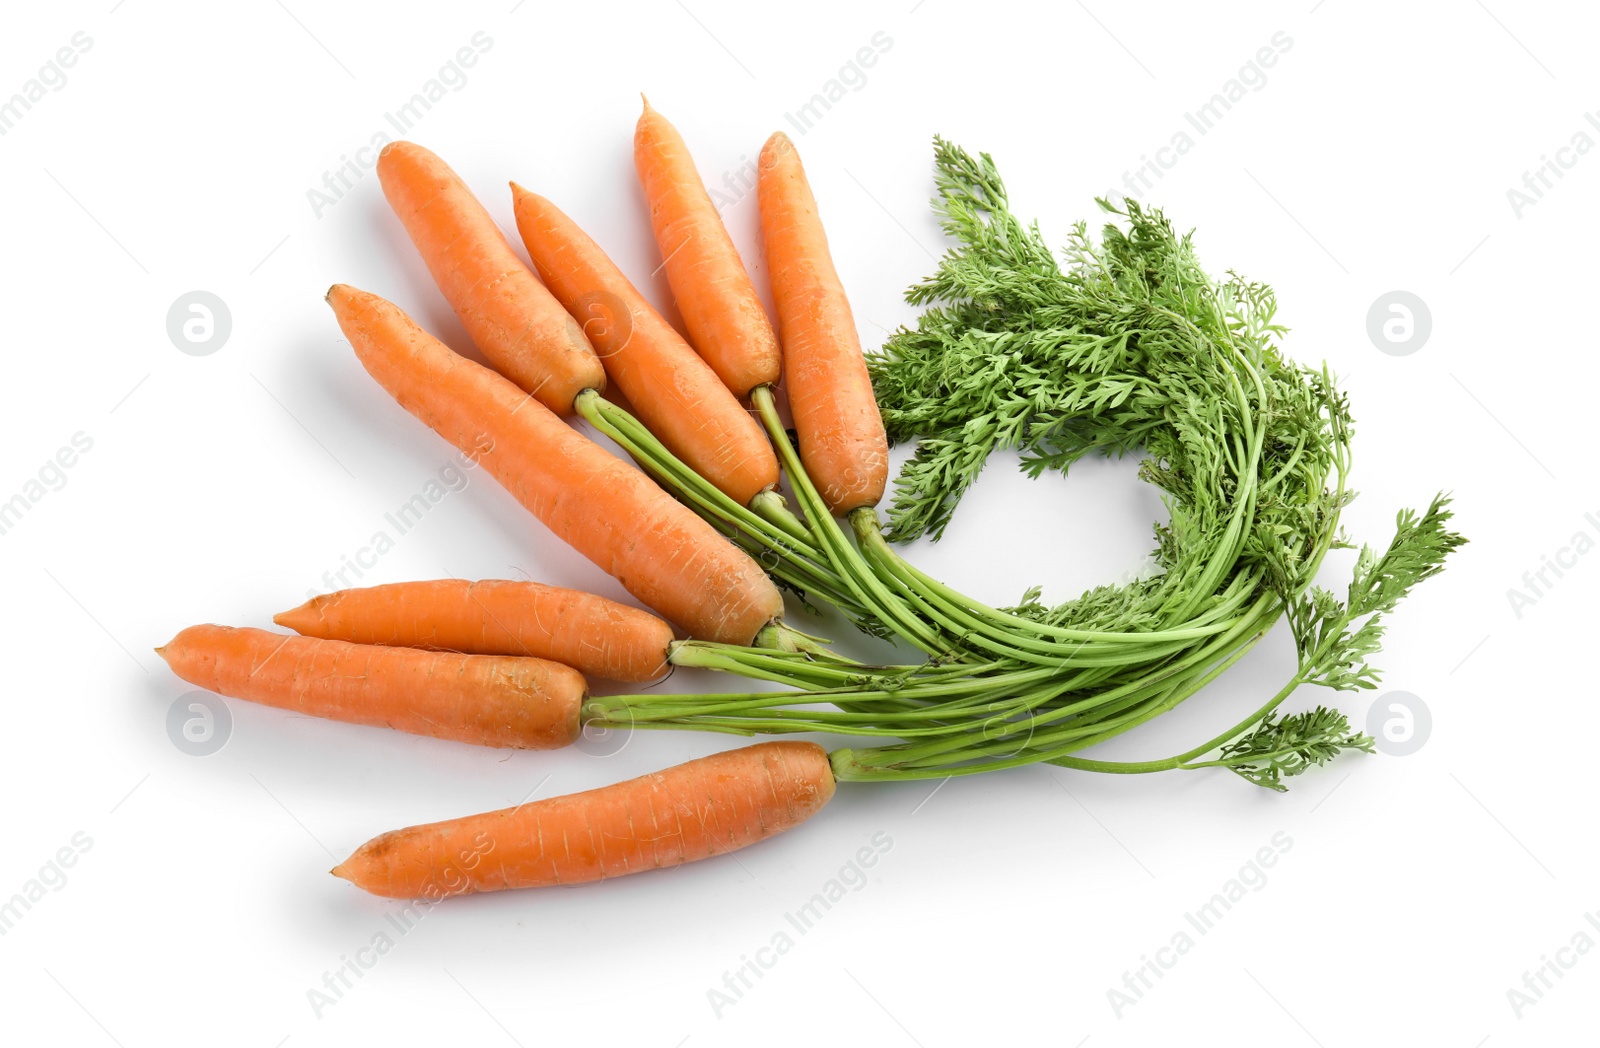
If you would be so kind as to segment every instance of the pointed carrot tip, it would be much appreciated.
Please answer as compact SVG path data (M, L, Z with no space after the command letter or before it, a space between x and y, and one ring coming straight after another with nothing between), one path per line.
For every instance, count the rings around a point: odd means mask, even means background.
M643 103L643 109L648 112L652 109L647 96L641 90L640 96Z
M354 882L350 875L345 870L347 863L342 863L330 869L329 873L334 876L344 879L354 884Z
M166 645L156 647L153 649L156 654L164 659L165 655Z

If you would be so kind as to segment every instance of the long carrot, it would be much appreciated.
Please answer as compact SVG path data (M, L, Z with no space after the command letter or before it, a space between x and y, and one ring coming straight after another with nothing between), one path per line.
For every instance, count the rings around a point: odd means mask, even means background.
M836 515L875 505L882 497L888 478L887 440L847 298L834 267L812 193L795 147L785 134L778 131L764 145L758 161L758 193L764 249L779 322L787 394L799 440L800 457L826 503Z
M732 392L743 400L755 386L776 384L782 371L778 342L753 283L704 186L684 140L672 124L645 101L634 136L634 157L666 275L692 344Z
M474 341L495 368L558 414L570 414L577 394L588 388L604 390L605 372L583 330L515 254L497 224L452 169L432 152L405 140L384 147L377 166L384 192L441 290Z
M674 638L670 625L652 614L591 594L527 581L440 579L355 588L317 596L296 608L273 617L276 623L304 635L355 642L495 655L521 655L554 660L590 675L625 681L648 681L666 673L668 649Z
M746 645L782 611L782 597L757 563L637 470L601 449L500 375L450 351L390 302L345 285L335 285L327 295L342 329L366 369L406 409L479 463L553 532L623 584L636 598L699 638Z
M687 762L664 771L590 791L533 802L517 807L389 832L370 840L331 872L374 894L397 898L431 898L515 888L569 885L679 865L739 849L795 826L824 806L834 793L835 783L826 752L814 743L785 741L763 743Z
M607 372L651 432L677 456L741 506L777 483L778 467L774 450L758 425L706 363L654 309L592 239L553 204L513 183L517 225L541 278L567 309L584 320L598 311L604 323L587 326Z
M536 749L556 748L570 744L578 735L580 710L588 689L581 674L566 666L536 658L455 654L368 645L279 634L256 629L201 624L184 630L158 651L179 678L222 695L326 718L488 746Z

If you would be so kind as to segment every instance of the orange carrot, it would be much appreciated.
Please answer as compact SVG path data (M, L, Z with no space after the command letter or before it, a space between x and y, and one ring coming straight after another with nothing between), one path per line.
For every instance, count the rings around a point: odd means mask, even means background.
M672 124L646 102L633 139L636 169L648 202L652 224L668 281L693 346L737 397L743 400L755 386L775 384L782 373L778 342L752 281L702 182L686 144Z
M575 396L587 388L604 389L605 373L583 330L538 281L512 249L498 226L462 181L437 155L413 143L401 141L387 145L379 156L378 171L386 197L401 220L437 284L474 341L495 368L558 414L571 414Z
M785 134L778 131L764 145L758 164L758 195L764 246L779 323L788 398L798 436L801 459L827 505L837 515L875 505L882 497L888 478L887 440L847 298L834 267L812 193L795 147Z
M304 635L354 642L485 654L530 656L557 661L590 675L625 681L649 681L667 672L668 647L674 639L671 627L655 615L588 593L525 581L443 579L354 588L320 596L273 618L276 623Z
M159 652L179 678L222 695L326 718L488 746L539 749L565 747L577 738L581 705L588 691L583 676L567 666L535 658L442 653L285 635L257 629L202 625L183 630Z
M640 472L601 449L500 375L450 351L390 302L345 285L335 285L327 295L342 329L369 373L405 408L475 460L553 532L623 584L630 593L698 638L746 645L782 611L782 596L757 563Z
M584 321L597 314L604 323L586 325L606 370L649 430L685 463L742 506L777 483L778 467L774 450L757 423L681 336L659 315L590 237L550 202L513 184L517 225L541 278L563 305Z
M376 895L398 898L431 898L516 888L577 884L678 865L740 849L799 824L825 805L836 789L827 753L812 742L779 741L762 743L687 762L670 769L606 787L468 817L392 831L370 840L331 872Z

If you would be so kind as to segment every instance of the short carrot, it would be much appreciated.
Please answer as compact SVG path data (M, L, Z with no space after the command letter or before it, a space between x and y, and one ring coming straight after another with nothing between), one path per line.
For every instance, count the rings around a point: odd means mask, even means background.
M551 202L513 183L517 225L540 276L561 303L582 321L598 313L601 323L588 323L587 328L607 372L651 432L680 459L742 506L778 482L776 453L759 426L707 364L654 309L592 239Z
M814 743L779 740L712 755L615 785L472 816L388 832L368 841L331 872L374 894L396 898L431 898L517 888L578 884L691 862L740 849L799 824L823 807L834 794L835 784L826 752Z
M666 275L692 344L736 397L744 400L756 386L776 384L782 372L778 341L746 268L704 186L684 140L674 126L645 100L634 136L634 157Z
M434 652L279 634L257 629L204 625L187 628L158 651L179 678L225 696L331 719L488 746L533 749L557 748L573 743L580 730L580 710L588 689L582 675L569 667L541 659Z
M639 600L700 639L747 644L782 611L782 596L756 562L636 469L604 451L500 375L458 355L422 329L394 304L346 285L335 285L327 295L342 329L366 369L405 408L481 465L553 532L623 584Z
M385 195L427 265L435 281L475 343L496 369L558 414L571 414L576 395L588 388L604 389L605 372L584 332L514 252L499 227L459 177L434 153L414 143L403 141L388 144L379 156L378 171Z
M816 204L794 145L784 133L777 132L764 145L758 161L758 193L764 249L778 318L787 394L798 436L801 460L826 504L837 516L877 504L889 478L886 435L847 298L831 258Z
M672 628L657 616L592 594L528 581L440 579L349 589L319 596L273 618L276 623L304 635L355 642L495 655L518 655L554 660L589 675L624 681L649 681L667 672L668 647L674 640Z

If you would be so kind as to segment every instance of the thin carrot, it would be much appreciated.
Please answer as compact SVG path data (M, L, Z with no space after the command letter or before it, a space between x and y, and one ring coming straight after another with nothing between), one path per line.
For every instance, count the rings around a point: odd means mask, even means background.
M326 718L488 746L547 750L568 745L578 736L581 706L588 690L582 674L566 666L537 658L456 654L360 644L279 634L257 629L202 625L185 629L158 652L180 678L218 694Z
M785 134L778 131L764 145L758 164L758 194L764 247L779 324L787 392L804 466L830 509L840 517L858 508L874 506L883 495L888 475L887 440L849 304L831 258L814 199L795 147Z
M384 192L441 290L474 341L495 368L558 414L571 414L575 396L587 388L604 390L605 373L583 330L538 281L512 249L497 224L452 169L430 150L403 140L384 147L377 165Z
M363 643L485 654L532 656L562 663L589 675L624 681L647 681L666 673L668 649L674 638L670 625L651 614L592 594L528 581L446 579L398 583L345 590L319 596L273 618L276 623L304 635Z
M836 790L827 752L812 742L779 741L762 743L694 760L660 772L602 788L467 817L388 832L367 842L332 872L371 893L394 898L439 897L517 888L570 885L674 866L737 850L798 825L826 804Z
M601 449L500 375L450 351L390 302L345 285L335 285L327 295L342 329L369 373L404 407L455 446L472 457L553 532L623 584L638 599L699 638L746 645L782 611L782 597L758 564L640 472Z
M707 364L654 309L592 239L553 204L513 183L517 225L534 264L546 285L569 311L585 320L598 315L601 322L586 325L607 372L651 432L679 458L742 506L777 483L778 467L774 450L759 426Z
M779 344L753 283L702 182L686 144L674 126L645 100L634 136L634 162L649 205L650 216L666 275L692 345L741 401L757 386L775 384L781 376Z

